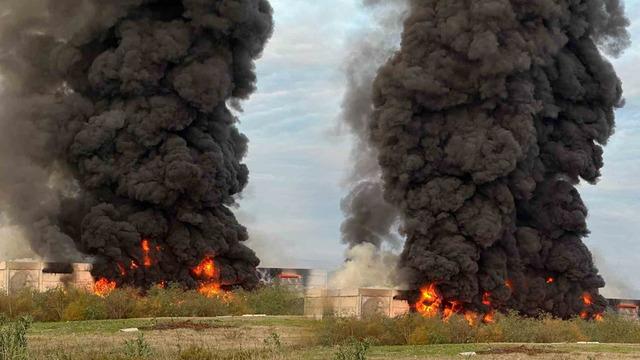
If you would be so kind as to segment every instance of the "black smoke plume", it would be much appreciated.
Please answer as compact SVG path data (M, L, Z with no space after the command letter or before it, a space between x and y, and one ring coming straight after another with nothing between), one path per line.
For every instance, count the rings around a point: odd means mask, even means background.
M445 304L459 300L466 309L484 313L497 309L514 309L531 316L543 311L565 318L579 314L589 318L604 310L605 302L597 290L605 285L582 239L587 235L587 210L575 186L582 180L595 184L603 167L602 148L614 131L614 109L622 105L621 83L600 49L617 56L629 43L623 6L619 0L413 0L404 27L401 49L380 69L374 85L374 112L371 124L372 142L378 152L385 185L385 198L401 211L406 242L400 265L416 299L422 286L435 283Z
M128 0L108 1L86 0L5 0L0 7L0 63L2 92L0 119L0 200L11 221L23 227L34 251L48 260L71 260L76 250L95 259L94 275L141 286L172 280L193 287L198 280L191 269L207 258L215 259L216 275L223 287L241 286L251 288L258 282L255 268L260 260L243 243L247 238L246 229L238 223L229 208L248 182L248 169L241 162L247 152L247 139L236 127L237 120L227 105L248 97L255 89L254 59L259 57L273 30L272 10L267 0Z

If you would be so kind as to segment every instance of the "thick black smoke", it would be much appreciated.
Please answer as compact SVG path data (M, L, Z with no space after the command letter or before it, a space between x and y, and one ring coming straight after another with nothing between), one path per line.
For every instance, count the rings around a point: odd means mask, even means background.
M241 243L248 239L246 229L238 223L229 208L248 181L248 169L241 162L247 151L247 139L236 129L236 120L226 103L247 98L255 89L254 61L260 54L273 29L271 8L267 0L133 0L111 1L81 0L56 1L14 0L0 7L3 24L0 29L0 64L2 73L1 152L0 196L12 221L25 227L34 251L54 261L69 257L70 248L95 257L94 275L144 287L160 281L177 281L189 286L197 285L191 270L207 257L214 258L221 285L252 287L257 283L255 268L260 262L252 251Z
M585 318L603 310L606 302L597 292L604 284L582 239L588 234L586 223L587 210L575 187L582 180L595 184L603 167L602 148L614 131L614 109L622 105L620 81L599 48L617 56L629 43L623 6L618 0L412 0L402 39L401 49L380 70L374 85L374 113L371 124L372 141L378 152L384 178L386 199L401 210L407 242L401 258L402 270L413 290L435 282L446 301L460 300L467 309L482 312L510 308L532 316L542 310L563 318L584 312Z

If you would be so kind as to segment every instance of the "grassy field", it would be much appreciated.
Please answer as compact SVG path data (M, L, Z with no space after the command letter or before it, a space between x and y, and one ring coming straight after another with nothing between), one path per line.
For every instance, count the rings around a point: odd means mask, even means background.
M209 298L197 292L170 286L166 288L154 288L143 293L135 289L117 289L103 296L72 289L54 289L43 293L27 290L9 295L0 294L0 360L244 360L261 359L288 360L442 359L461 358L460 352L476 352L475 359L611 359L640 358L640 322L608 313L602 321L585 321L578 318L565 321L541 314L534 319L511 314L496 313L494 322L487 324L476 321L471 323L457 313L444 322L440 317L424 318L415 314L392 319L381 317L361 319L328 318L318 321L302 317L302 300L297 293L285 288L267 287L251 292L239 291ZM242 314L266 314L270 316L238 316ZM137 328L136 332L121 332L127 328ZM577 344L586 341L598 344Z
M357 359L357 357L336 358L338 353L348 353L350 349L338 346L322 346L316 334L321 323L301 317L289 316L271 316L265 317L168 318L85 321L44 323L34 323L28 333L29 359L149 359L238 360L261 359ZM370 346L366 359L439 359L461 358L460 352L477 352L473 358L498 359L621 359L640 357L640 344L587 344L565 343L537 344L503 343L475 344L453 344L389 346ZM126 328L139 328L139 332L126 333L119 330ZM139 342L139 335L143 333L143 340Z

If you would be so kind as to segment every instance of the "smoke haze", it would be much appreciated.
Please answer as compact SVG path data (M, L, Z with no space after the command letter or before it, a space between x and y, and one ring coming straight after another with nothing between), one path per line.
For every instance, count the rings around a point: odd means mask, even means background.
M95 259L94 275L146 287L160 281L176 281L192 287L197 284L190 270L208 256L215 259L218 280L225 286L255 287L258 257L242 243L247 239L247 230L238 223L229 207L248 182L248 169L241 162L247 151L247 138L236 129L237 120L226 105L248 97L255 89L254 60L260 55L273 30L271 7L266 0L134 0L112 1L78 0L11 0L0 4L0 72L4 78L0 109L0 198L11 223L21 227L35 252L47 260L71 260L88 255Z
M329 287L332 289L349 289L367 287L392 287L397 285L396 272L398 256L391 252L382 250L371 243L362 243L347 250L346 256L347 258L342 267L331 276L329 280Z
M629 43L623 6L618 0L540 1L499 0L485 1L449 0L413 0L404 27L401 49L379 70L373 88L374 111L370 124L371 140L383 173L385 199L400 211L406 243L400 261L402 274L418 299L420 287L435 283L445 302L460 301L466 309L483 313L498 309L513 309L532 316L543 310L564 318L580 314L589 317L604 310L605 300L597 292L604 284L582 239L588 234L586 223L587 210L574 186L582 180L595 184L603 167L602 148L614 131L614 109L622 105L620 81L599 48L617 56Z
M342 200L341 207L346 218L341 227L343 242L351 247L364 243L373 244L379 248L386 242L397 247L400 241L395 232L398 215L396 209L384 200L380 168L377 162L377 152L369 143L369 122L373 110L372 99L372 84L378 68L392 55L397 46L406 4L400 0L384 2L367 0L364 4L372 17L374 25L356 36L351 42L351 50L345 65L345 74L347 78L347 89L343 100L341 117L342 126L353 135L353 147L350 161L353 165L347 179L349 194Z

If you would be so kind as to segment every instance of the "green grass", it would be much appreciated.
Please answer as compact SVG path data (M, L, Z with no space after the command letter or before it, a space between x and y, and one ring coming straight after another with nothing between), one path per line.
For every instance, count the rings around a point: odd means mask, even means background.
M260 326L269 327L280 326L304 328L310 328L316 321L300 316L277 316L255 317L231 316L233 317L221 316L223 317L203 318L186 317L166 318L149 318L129 319L107 320L91 320L59 322L42 322L34 323L29 332L30 335L59 335L101 333L111 334L119 332L120 329L127 328L144 328L152 326L155 324L179 321L190 320L207 323L213 327L241 327Z
M58 358L68 360L92 359L111 360L131 360L125 354L125 341L135 341L139 333L130 334L119 332L121 328L135 327L142 328L165 322L178 322L188 320L210 324L212 328L205 331L181 330L143 331L144 337L149 344L154 360L184 359L205 360L251 359L296 360L318 360L333 359L339 344L319 345L316 333L329 324L334 324L335 319L319 321L293 316L268 316L262 317L173 318L139 319L34 323L28 334L34 360L51 359L51 352L55 351L66 356ZM477 352L495 349L518 349L523 346L529 351L554 351L558 358L585 358L584 354L596 355L601 358L614 358L619 355L640 354L640 344L577 344L573 342L540 344L530 343L476 343L413 345L388 345L378 344L371 347L367 353L367 360L398 359L424 359L432 357L447 358L459 358L459 353L472 351ZM365 335L362 331L380 334L369 320L352 320L350 330L355 331L354 335ZM593 328L599 326L606 330L616 329L625 324L610 318L611 324L585 322L581 325L597 334ZM538 321L547 326L558 326L553 322L523 319L521 325L535 326L529 321ZM273 350L270 340L277 337L283 343ZM386 330L393 331L389 327L401 319L387 319ZM481 330L495 329L490 326L482 325ZM53 344L59 344L61 348L49 348ZM490 354L478 358L491 358ZM536 356L525 355L534 360ZM509 319L516 324L518 319ZM182 344L186 339L192 342Z
M368 359L380 359L444 357L460 358L459 354L463 352L477 352L495 349L508 349L517 348L522 346L533 349L540 349L562 353L577 355L579 353L602 354L640 354L640 345L616 344L601 344L589 345L567 344L535 344L527 343L525 344L451 344L429 345L407 346L375 346L370 349L368 353ZM312 347L298 353L300 359L307 360L318 360L331 359L332 354L336 351L334 347ZM535 357L527 356L527 358L535 359Z
M82 290L70 288L59 288L40 293L29 288L8 295L0 292L0 315L13 320L28 315L36 321L46 322L164 317L203 317L226 316L249 314L288 315L302 315L304 303L301 294L289 288L283 287L263 287L251 292L241 290L212 297L207 297L193 290L185 290L177 286L170 286L166 288L153 288L143 293L138 289L118 288L102 297Z

